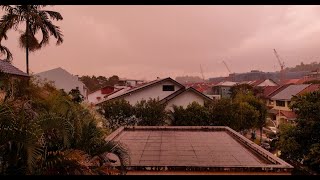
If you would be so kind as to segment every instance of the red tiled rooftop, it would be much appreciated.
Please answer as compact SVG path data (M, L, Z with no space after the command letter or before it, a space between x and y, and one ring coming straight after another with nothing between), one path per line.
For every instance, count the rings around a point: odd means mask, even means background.
M299 91L298 95L302 95L306 93L312 92L320 90L320 84L312 84L306 88L300 92Z

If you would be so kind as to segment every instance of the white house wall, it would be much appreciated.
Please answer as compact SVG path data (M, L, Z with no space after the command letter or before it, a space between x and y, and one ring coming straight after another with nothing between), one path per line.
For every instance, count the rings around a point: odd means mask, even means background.
M194 101L200 104L200 105L204 105L204 98L195 93L191 91L185 91L184 93L180 94L168 102L167 107L166 105L166 110L173 110L172 106L174 105L179 106L183 106L185 108Z
M143 100L141 99L148 100L149 100L149 98L155 99L159 98L159 100L160 100L168 96L176 91L180 89L180 87L170 81L165 81L161 82L159 84L153 85L144 89L133 92L132 93L131 95L127 95L123 98L126 100L132 105L135 105L137 102ZM175 88L174 91L163 91L162 86L164 85L174 85Z
M104 100L104 96L106 95L102 94L101 90L97 90L99 91L96 91L88 95L88 101L91 103L95 104L103 101ZM100 97L100 100L97 99L97 97Z

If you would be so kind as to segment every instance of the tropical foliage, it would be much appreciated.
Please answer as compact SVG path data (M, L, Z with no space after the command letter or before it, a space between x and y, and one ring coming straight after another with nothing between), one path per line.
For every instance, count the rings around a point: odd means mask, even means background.
M0 103L0 174L38 174L42 175L91 174L105 174L124 173L126 164L130 162L127 150L123 145L115 142L110 142L104 141L108 131L103 126L99 126L99 121L90 111L77 102L73 101L71 96L62 91L58 91L54 87L47 83L41 84L30 82L25 89L25 97L14 97L5 101ZM119 158L120 168L116 169L112 166L108 153L114 154Z
M280 138L278 144L279 148L281 151L281 157L288 161L292 162L301 166L306 166L313 171L320 173L320 158L319 154L320 140L320 91L317 91L297 96L292 99L291 107L298 116L296 125L288 125L281 127L280 134Z

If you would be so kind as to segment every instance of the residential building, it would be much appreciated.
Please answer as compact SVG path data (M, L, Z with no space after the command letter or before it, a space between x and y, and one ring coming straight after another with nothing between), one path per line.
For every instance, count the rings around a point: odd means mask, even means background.
M290 175L293 168L292 166L230 128L225 126L136 126L130 127L121 127L108 136L105 140L122 143L127 147L130 155L130 164L126 165L127 174L130 175L227 175ZM120 166L119 160L114 154L110 154L109 157L113 156L115 161L114 166Z
M72 89L76 89L78 88L80 92L84 97L84 100L87 101L88 99L88 89L85 85L84 83L79 80L78 76L74 75L73 75L64 69L63 69L60 67L53 69L35 74L35 75L40 81L47 82L52 82L54 86L58 89L62 89L67 93L69 93Z
M116 99L120 99L122 98L129 102L132 106L133 105L142 100L157 99L163 103L167 103L166 109L168 110L172 109L172 105L174 104L178 106L181 106L185 107L189 104L195 101L202 105L203 105L205 101L213 101L209 97L191 87L187 88L181 84L169 77L162 79L158 79L142 85L130 89L124 90L108 95L105 100L96 104L97 105L101 104L102 102L111 100Z
M6 61L0 59L0 73L6 77L1 77L0 75L0 100L4 99L6 95L6 93L4 89L3 82L5 80L1 78L9 78L10 83L12 84L16 81L27 80L31 77L26 73L17 68L10 63Z
M294 123L295 118L296 120L296 115L289 107L291 100L292 97L298 94L309 86L311 85L309 84L304 84L296 85L290 84L292 85L285 85L280 87L276 92L271 95L269 100L268 105L271 109L269 111L272 120L274 120L278 126L282 123Z
M229 98L231 94L230 94L231 92L230 91L231 87L237 84L237 82L226 81L222 81L224 82L221 82L217 84L212 87L213 95L220 95L221 98Z
M105 100L107 95L111 95L110 94L120 90L124 88L119 88L112 86L106 86L102 88L88 94L88 102L94 105L95 104L96 104Z

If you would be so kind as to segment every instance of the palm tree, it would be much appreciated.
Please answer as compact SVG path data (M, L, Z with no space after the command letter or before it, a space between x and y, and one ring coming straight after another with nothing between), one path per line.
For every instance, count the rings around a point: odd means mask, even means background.
M7 39L7 31L11 29L18 30L19 25L25 22L25 31L21 33L21 35L19 39L20 47L26 49L26 71L29 75L29 51L35 51L43 47L49 43L49 36L52 35L57 39L56 45L60 45L63 41L63 35L58 26L54 25L50 19L57 20L57 21L64 19L59 12L52 11L46 10L41 10L46 6L42 5L16 5L12 6L8 5L0 5L5 12L0 21L0 44L2 39ZM39 42L35 36L39 30L42 34L42 40ZM7 47L5 50L1 45L0 52L4 52L8 55Z

